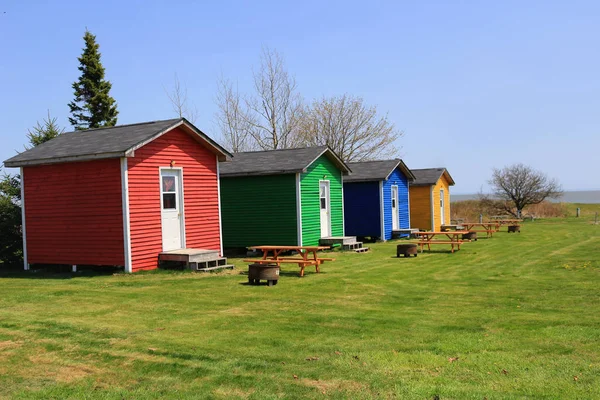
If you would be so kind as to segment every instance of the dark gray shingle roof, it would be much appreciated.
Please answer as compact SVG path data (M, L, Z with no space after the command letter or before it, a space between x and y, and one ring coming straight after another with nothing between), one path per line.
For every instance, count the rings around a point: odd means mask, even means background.
M225 177L259 175L273 175L303 172L317 159L324 154L345 173L351 172L348 166L341 161L327 146L301 148L235 153L231 161L220 164L220 176Z
M455 183L451 176L445 168L431 168L429 169L413 169L411 170L414 175L416 179L412 184L414 186L427 186L436 184L443 174L445 174L448 180L450 185L454 185Z
M220 146L186 120L181 118L148 122L64 133L53 139L4 161L5 166L9 167L89 160L103 158L112 158L128 156L138 146L179 125L187 126L189 132L195 132L198 139L202 140L212 147L215 152L225 156L230 154Z
M345 182L356 182L379 181L386 180L389 176L396 168L400 168L409 181L414 181L414 176L401 159L394 159L392 160L388 160L368 161L352 163L348 164L352 171L351 175L344 179Z

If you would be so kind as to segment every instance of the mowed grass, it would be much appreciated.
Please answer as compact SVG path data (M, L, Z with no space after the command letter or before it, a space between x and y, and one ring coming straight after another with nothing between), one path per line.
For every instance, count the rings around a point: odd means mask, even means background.
M46 274L6 275L0 279L0 398L104 398L108 399L173 398L246 398L253 399L326 398L487 399L536 398L600 398L600 226L591 224L588 212L585 217L525 222L521 234L497 233L493 238L465 244L459 252L450 255L448 246L437 246L437 250L411 259L395 258L395 242L373 244L371 253L335 253L337 261L324 264L320 275L309 269L306 277L298 278L296 266L286 265L278 286L247 286L244 262L233 260L239 268L235 272L212 274L162 271L130 275L82 276L75 274Z

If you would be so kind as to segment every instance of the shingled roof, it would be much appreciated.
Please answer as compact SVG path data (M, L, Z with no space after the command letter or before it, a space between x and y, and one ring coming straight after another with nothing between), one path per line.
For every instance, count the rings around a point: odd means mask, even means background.
M49 164L107 158L133 157L135 150L179 126L218 156L221 161L232 155L184 118L179 118L168 120L156 121L64 133L51 140L4 161L5 167L17 167L31 165Z
M346 182L357 182L380 181L386 180L396 168L400 168L411 183L415 178L411 171L401 159L394 159L392 160L387 160L369 161L350 163L348 165L352 170L352 174L343 180Z
M454 185L455 183L451 176L445 168L431 168L429 169L413 169L411 170L414 175L416 179L412 184L412 186L428 186L437 184L442 175L445 175L448 181L450 186Z
M231 161L220 165L220 176L225 177L244 176L273 175L293 173L301 173L306 172L308 167L321 156L326 155L345 175L351 172L350 168L327 146L321 146L319 147L311 147L292 149L285 149L236 153Z

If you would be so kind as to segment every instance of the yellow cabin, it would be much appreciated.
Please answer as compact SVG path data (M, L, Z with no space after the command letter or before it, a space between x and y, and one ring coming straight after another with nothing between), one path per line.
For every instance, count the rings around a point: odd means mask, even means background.
M450 186L454 186L455 182L445 168L434 168L430 169L410 169L416 178L410 185L409 189L410 203L410 215L411 227L426 230L440 231L441 225L450 224Z

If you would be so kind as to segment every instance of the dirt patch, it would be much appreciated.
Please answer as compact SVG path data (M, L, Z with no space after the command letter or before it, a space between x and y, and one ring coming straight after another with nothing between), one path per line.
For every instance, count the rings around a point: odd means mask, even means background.
M219 387L212 392L217 396L225 398L241 398L245 399L252 395L255 391L254 389L250 389L245 391L238 388L226 387Z
M301 383L306 386L313 387L319 390L320 392L325 393L333 391L365 392L369 390L366 385L358 382L345 380L314 380L305 378L301 380Z
M248 310L240 307L235 307L237 308L232 308L226 309L219 311L219 312L223 314L234 315L246 316L251 314Z
M0 351L7 349L17 348L22 346L24 342L22 341L13 341L10 340L6 341L1 341L0 344Z

